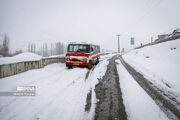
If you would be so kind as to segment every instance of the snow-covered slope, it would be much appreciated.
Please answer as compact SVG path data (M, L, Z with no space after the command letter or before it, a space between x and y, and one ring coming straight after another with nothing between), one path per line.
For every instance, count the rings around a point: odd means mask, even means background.
M25 53L22 53L12 57L4 57L0 58L0 65L4 64L8 64L21 62L30 61L37 61L41 59L43 57L36 54L27 52L23 52Z
M180 101L180 39L176 39L178 40L170 41L166 42L150 46L145 47L140 49L136 49L131 51L128 53L123 55L124 60L138 71L143 74L146 78L155 84L159 87L163 89L172 93L177 96L178 101Z

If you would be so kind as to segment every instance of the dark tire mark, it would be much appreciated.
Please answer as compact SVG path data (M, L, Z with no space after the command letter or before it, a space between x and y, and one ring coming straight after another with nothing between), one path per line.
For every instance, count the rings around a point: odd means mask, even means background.
M89 70L88 70L87 74L86 72L85 80L86 82L86 80L89 76L90 72L91 72L95 69L95 65Z
M95 86L96 98L99 100L96 105L95 114L95 120L125 120L127 119L127 115L125 111L125 107L123 103L122 94L119 84L119 77L117 73L116 63L115 62L116 56L113 57L113 58L109 60L109 65L107 66L107 70L105 74L102 79L99 79L99 83Z
M90 90L90 91L87 95L86 102L85 111L89 111L91 107L91 102L92 94L92 90Z

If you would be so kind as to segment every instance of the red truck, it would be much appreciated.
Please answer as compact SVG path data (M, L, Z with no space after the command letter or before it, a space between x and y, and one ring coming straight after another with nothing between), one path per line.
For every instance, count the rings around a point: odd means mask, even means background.
M92 67L92 66L98 63L99 63L100 53L100 46L98 45L89 44L85 43L70 43L68 46L66 56L66 65L68 68L72 68L74 66L85 66L89 68L90 70Z

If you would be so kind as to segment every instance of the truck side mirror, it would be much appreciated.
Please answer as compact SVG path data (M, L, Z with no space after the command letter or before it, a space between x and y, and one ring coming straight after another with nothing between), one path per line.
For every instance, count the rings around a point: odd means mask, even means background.
M93 47L92 49L91 47L91 51L94 51Z

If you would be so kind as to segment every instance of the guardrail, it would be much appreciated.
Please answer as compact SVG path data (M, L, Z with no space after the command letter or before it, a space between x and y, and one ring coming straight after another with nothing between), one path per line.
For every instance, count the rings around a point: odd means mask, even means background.
M57 57L58 58L53 57L55 58L42 58L41 60L37 61L33 61L21 62L9 64L0 65L0 78L2 78L18 74L32 69L38 69L43 67L49 64L61 62L63 63L65 62L65 58L61 58Z

